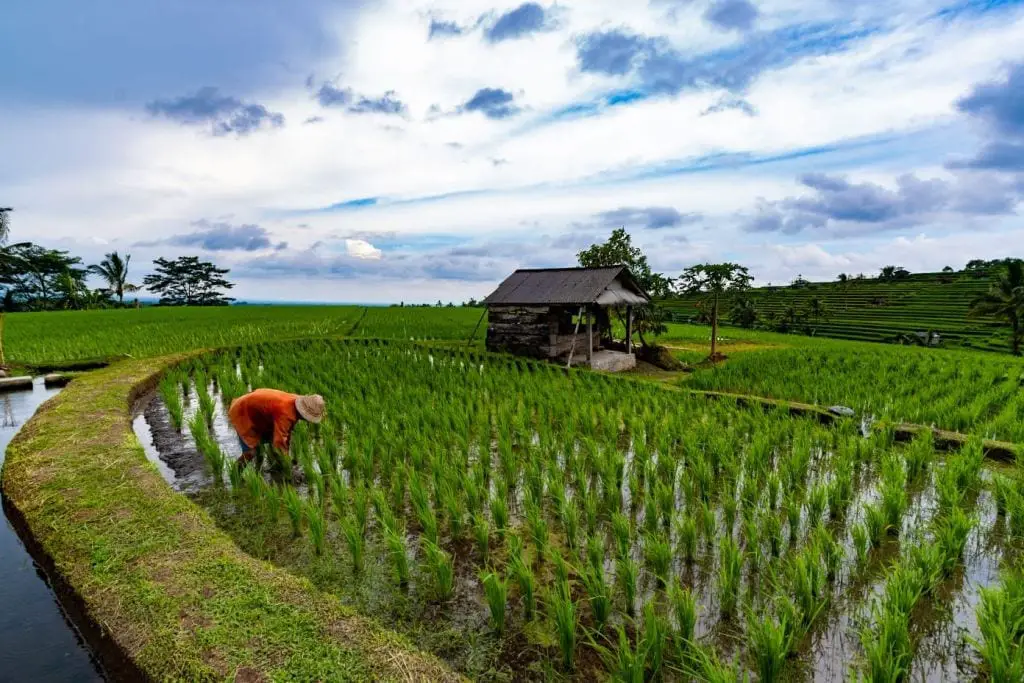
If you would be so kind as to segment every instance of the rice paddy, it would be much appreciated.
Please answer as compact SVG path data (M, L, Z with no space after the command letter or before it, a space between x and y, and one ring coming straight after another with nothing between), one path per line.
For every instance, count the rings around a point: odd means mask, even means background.
M1020 680L1024 581L1017 569L1024 526L1024 489L1014 471L988 468L978 441L952 453L936 453L929 434L902 446L884 426L864 436L857 420L828 426L778 410L748 409L660 386L474 352L377 341L301 341L213 353L170 372L157 393L171 424L206 457L210 485L194 496L243 549L310 579L316 586L393 628L476 680L567 679L761 681L826 680ZM329 409L324 424L296 428L289 463L266 454L263 470L239 469L216 426L231 399L259 385L325 396Z

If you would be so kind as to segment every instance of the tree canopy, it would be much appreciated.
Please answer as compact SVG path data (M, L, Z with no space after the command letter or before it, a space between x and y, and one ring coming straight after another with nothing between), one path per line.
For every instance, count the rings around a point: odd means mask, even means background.
M86 288L85 284L86 270L80 267L81 258L71 256L65 251L49 249L33 243L20 243L0 248L0 287L4 287L4 310L39 310L77 307Z
M106 283L109 291L118 298L118 302L123 303L125 292L135 292L138 288L134 285L127 282L129 264L132 256L128 254L123 258L115 251L105 255L104 260L99 264L90 265L88 270L103 279Z
M225 295L225 291L233 288L234 284L223 278L231 271L216 267L213 263L201 261L195 255L171 260L159 258L154 261L155 272L144 277L144 285L151 291L160 295L160 305L209 306L228 305L233 299Z
M627 266L639 286L653 298L665 298L672 292L672 280L659 273L653 272L643 251L632 244L631 237L623 227L614 230L607 242L594 244L576 254L580 265L586 267L606 267L620 265Z
M1001 264L999 272L987 292L976 299L971 306L971 315L976 316L990 315L1009 324L1011 329L1010 345L1012 353L1019 356L1024 338L1024 259L1006 259Z

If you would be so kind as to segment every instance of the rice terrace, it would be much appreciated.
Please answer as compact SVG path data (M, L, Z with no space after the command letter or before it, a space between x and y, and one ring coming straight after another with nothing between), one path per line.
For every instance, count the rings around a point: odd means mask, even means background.
M1019 680L1024 673L1020 552L1024 526L1024 488L1018 469L1024 364L1012 354L847 341L717 325L716 362L706 361L709 326L637 320L647 343L675 357L670 371L642 361L636 369L616 375L493 351L486 309L467 307L146 307L134 309L6 314L3 352L13 371L63 371L71 384L42 408L12 444L4 467L3 488L24 533L30 533L131 677L197 679L252 677L519 680L633 680L782 681ZM254 465L244 466L227 407L257 386L321 395L329 411L318 425L299 420L286 452L261 446ZM626 317L603 329L597 306L546 310L552 330L568 327L572 342L616 349ZM571 287L577 270L553 272Z
M108 0L7 2L0 16L0 654L0 683L1024 683L1024 0L893 0L886 2L783 0Z

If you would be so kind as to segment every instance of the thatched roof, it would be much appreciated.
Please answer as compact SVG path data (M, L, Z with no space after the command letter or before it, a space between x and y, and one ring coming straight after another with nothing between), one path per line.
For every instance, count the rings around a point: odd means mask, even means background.
M637 305L649 302L649 297L637 284L626 266L586 268L523 269L515 271L491 294L483 301L483 305L578 305L595 304L603 306L622 305Z

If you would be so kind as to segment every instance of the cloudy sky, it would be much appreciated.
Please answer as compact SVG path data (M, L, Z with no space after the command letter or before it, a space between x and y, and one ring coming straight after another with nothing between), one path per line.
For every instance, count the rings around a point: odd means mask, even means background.
M132 252L138 280L156 255L201 255L231 269L241 299L371 302L454 300L483 296L514 267L571 265L579 249L625 225L659 270L671 275L696 262L730 260L746 264L761 283L866 272L891 263L919 270L961 265L969 259L1024 254L1024 2L1017 0L570 0L521 4L490 0L174 0L36 0L5 7L0 38L0 205L12 206L13 238L70 250L91 262L112 249Z

